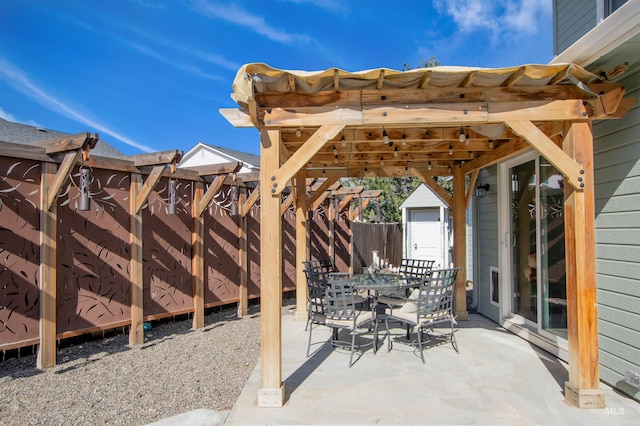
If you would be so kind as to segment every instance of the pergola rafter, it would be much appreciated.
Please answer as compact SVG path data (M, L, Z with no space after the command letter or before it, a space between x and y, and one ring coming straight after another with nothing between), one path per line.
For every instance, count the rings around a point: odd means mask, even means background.
M351 73L336 69L310 73L274 69L262 64L247 64L240 69L233 86L238 109L220 109L221 114L235 127L256 127L261 133L262 273L262 384L258 399L259 406L282 406L284 394L281 374L280 331L281 267L279 212L279 194L290 179L295 178L297 189L296 230L298 245L305 231L303 215L311 201L300 194L304 179L322 177L332 181L345 177L388 176L417 176L430 186L454 211L454 264L461 269L456 281L455 308L458 319L467 319L465 296L465 212L474 185L467 185L467 174L474 183L479 170L533 148L548 159L567 178L565 207L573 216L565 222L567 253L567 293L570 297L569 343L572 363L566 397L581 406L602 404L602 393L598 390L597 313L591 308L576 313L573 307L588 304L595 298L595 262L593 232L593 170L591 121L621 117L635 103L623 98L624 88L608 82L576 65L529 65L502 69L436 68L412 70L404 72L382 69ZM432 176L453 176L454 193L452 197L433 181ZM297 249L298 291L303 289L301 270L307 252ZM298 309L305 309L298 293Z

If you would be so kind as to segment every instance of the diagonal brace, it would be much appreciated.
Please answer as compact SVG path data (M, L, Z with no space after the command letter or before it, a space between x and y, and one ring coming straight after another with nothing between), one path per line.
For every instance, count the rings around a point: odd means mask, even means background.
M560 148L534 124L530 121L522 120L516 120L512 121L505 121L505 125L509 127L518 135L524 139L558 169L566 178L569 184L575 189L579 191L583 191L584 185L585 173L581 165L574 160ZM593 144L592 140L583 142Z
M286 185L304 165L308 163L311 158L324 146L326 142L334 138L344 128L344 124L336 124L334 125L322 125L286 162L271 176L271 180L268 184L275 190L272 195L280 194L284 189Z

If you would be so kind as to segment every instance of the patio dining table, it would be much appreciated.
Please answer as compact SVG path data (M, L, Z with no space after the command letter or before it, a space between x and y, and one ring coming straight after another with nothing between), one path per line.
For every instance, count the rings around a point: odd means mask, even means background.
M361 290L374 291L372 311L376 312L377 306L377 300L378 292L383 291L394 291L401 292L406 289L419 287L421 283L421 278L410 276L405 276L401 274L385 273L374 274L369 273L355 274L351 276L351 281L354 289Z

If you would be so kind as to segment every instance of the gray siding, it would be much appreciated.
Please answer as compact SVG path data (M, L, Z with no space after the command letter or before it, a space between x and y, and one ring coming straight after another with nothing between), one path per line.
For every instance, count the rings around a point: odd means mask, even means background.
M554 55L557 55L566 49L590 30L597 25L597 0L583 0L579 1L571 0L554 0L554 16L553 20L554 38Z
M476 184L490 183L490 190L485 197L477 199L477 224L476 229L477 241L476 262L478 283L473 286L478 289L478 312L496 322L500 323L499 312L499 307L491 303L490 266L498 267L499 238L497 192L497 165L481 170Z
M623 119L603 121L594 124L595 145L594 149L596 214L597 297L599 318L599 338L601 379L636 398L640 398L640 390L623 382L625 370L640 372L640 108L637 104ZM626 97L640 98L640 63L632 64L621 82L627 89Z

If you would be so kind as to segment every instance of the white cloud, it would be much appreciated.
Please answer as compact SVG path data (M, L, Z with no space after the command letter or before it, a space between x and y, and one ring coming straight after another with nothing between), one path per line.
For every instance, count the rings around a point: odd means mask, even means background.
M461 32L488 31L494 39L500 37L516 37L529 36L537 32L540 20L551 13L551 0L434 0L434 6L439 13L449 15L458 27Z
M189 73L193 75L212 80L217 81L223 80L223 77L208 73L195 66L179 62L175 60L170 60L150 48L146 46L135 43L129 43L128 45L132 48L143 54L163 62L173 67Z
M11 114L7 112L1 107L0 108L0 118L2 118L8 121L14 122L18 122L18 120Z
M195 0L193 3L196 11L210 18L221 19L227 22L232 23L249 28L262 35L272 40L286 44L292 44L296 42L301 42L306 43L310 42L310 38L304 35L289 33L275 28L266 23L263 17L252 14L236 5L232 4L225 5L216 3L215 5L211 4L205 0Z
M165 47L191 55L229 70L236 71L240 68L241 65L234 62L230 61L223 57L214 53L195 49L158 36L142 30L138 28L126 28L129 30L133 31L137 34L151 41L159 44ZM151 49L144 46L134 44L133 47L150 56L153 56L161 60L166 61L166 59Z
M283 1L287 1L292 3L303 4L310 4L316 7L330 11L345 13L349 11L348 4L347 2L338 0L280 0Z
M9 63L0 59L0 77L9 83L13 88L30 97L43 106L56 113L79 122L102 133L108 134L121 141L126 144L146 152L153 152L153 149L137 142L102 124L97 122L77 111L60 100L49 94L29 80L29 78L20 70Z

